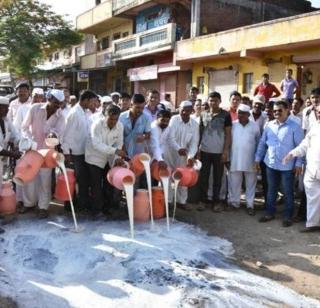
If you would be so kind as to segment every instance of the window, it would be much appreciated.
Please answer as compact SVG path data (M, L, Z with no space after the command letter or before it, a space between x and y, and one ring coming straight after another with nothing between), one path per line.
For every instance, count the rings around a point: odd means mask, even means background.
M99 5L101 2L101 0L97 0L95 1L96 5Z
M123 38L128 36L129 34L129 32L125 32L121 34L123 35L122 36Z
M243 93L251 93L253 84L253 73L245 73L243 76Z
M108 48L109 48L109 37L104 37L103 39L102 37L101 44L101 49L104 50Z
M101 51L101 41L97 41L96 44L96 49L98 52Z
M59 52L56 52L54 55L54 60L59 60Z
M116 40L121 38L121 33L120 32L118 33L114 33L113 36L113 40Z
M67 49L69 50L64 50L63 55L65 59L66 59L72 56L72 48Z
M203 76L199 76L201 77L197 77L197 86L199 90L199 93L203 94L204 92L204 88L205 80Z

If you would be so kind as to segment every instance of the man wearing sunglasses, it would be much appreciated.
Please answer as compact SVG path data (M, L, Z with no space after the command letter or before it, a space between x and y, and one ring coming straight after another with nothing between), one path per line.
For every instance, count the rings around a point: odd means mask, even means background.
M294 183L294 174L299 175L302 171L302 162L301 157L283 164L283 160L287 153L299 145L303 139L303 130L296 122L289 118L289 111L287 102L283 101L279 101L274 104L274 115L275 119L268 124L264 131L258 146L255 159L255 166L257 170L262 159L266 165L266 169L268 186L266 210L266 214L260 218L259 222L267 222L275 219L276 207L276 199L278 190L281 184L283 189L285 200L285 208L283 222L283 227L288 227L292 225L292 219L294 207L294 193L293 189Z

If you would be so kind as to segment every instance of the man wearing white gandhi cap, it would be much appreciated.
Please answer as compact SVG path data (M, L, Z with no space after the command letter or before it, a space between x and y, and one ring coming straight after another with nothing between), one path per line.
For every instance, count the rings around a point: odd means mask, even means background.
M237 111L238 113L238 120L233 122L232 129L231 156L230 162L229 189L229 205L235 208L239 208L240 204L241 190L243 177L244 175L246 186L246 197L247 211L249 215L254 215L254 202L257 179L257 175L253 168L254 164L256 150L260 137L260 133L259 126L253 121L249 121L250 113L250 107L244 104L240 104Z
M110 95L114 104L118 106L119 102L120 97L121 99L121 94L118 92L112 92Z
M32 103L39 103L43 102L44 96L44 92L42 88L34 88L32 92Z
M169 124L170 130L168 141L168 149L167 162L170 167L174 169L179 166L191 165L193 164L193 160L198 151L199 135L199 128L198 123L194 120L190 118L193 109L191 101L182 101L179 107L179 114L172 117ZM186 187L179 187L178 189L177 198L178 206L186 210L190 210L192 208L186 204L188 195L188 191Z
M41 103L33 104L26 116L22 124L22 137L30 139L36 144L37 151L39 149L46 149L48 148L45 142L46 137L50 134L61 140L65 126L65 121L60 108L64 100L64 94L62 90L53 89L48 96L48 103ZM29 191L24 189L23 192L23 197L24 205L19 210L20 213L24 213L33 208L37 203L39 208L39 218L46 218L48 215L48 210L51 199L51 169L46 168L42 168L37 176L33 181L34 185Z

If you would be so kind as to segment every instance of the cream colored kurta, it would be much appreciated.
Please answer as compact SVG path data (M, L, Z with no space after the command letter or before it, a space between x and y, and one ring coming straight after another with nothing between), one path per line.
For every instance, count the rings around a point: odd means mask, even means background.
M0 130L0 151L5 150L7 149L9 141L10 142L12 142L16 144L18 143L18 136L17 132L14 127L9 120L5 119L4 120L5 133L4 135L1 129ZM3 168L4 164L7 159L7 157L0 156L0 188L2 187L3 175Z
M301 157L306 156L307 163L306 166L306 171L304 181L305 188L307 199L307 221L306 226L311 227L320 226L320 123L318 122L313 124L311 129L299 146L294 149L289 153L293 154L296 157Z
M188 123L184 123L180 115L176 115L171 118L169 126L170 131L168 141L168 151L166 161L171 168L175 168L181 166L185 166L188 159L194 158L198 150L199 138L199 126L197 122L191 118ZM188 195L188 191L186 187L179 187L177 193L177 202L182 204L186 204ZM179 149L187 149L187 156L180 156L178 153Z
M232 128L232 136L231 159L231 164L230 171L253 172L253 166L255 159L255 154L256 150L260 137L260 132L259 127L254 121L249 121L247 125L244 126L237 121L234 121Z

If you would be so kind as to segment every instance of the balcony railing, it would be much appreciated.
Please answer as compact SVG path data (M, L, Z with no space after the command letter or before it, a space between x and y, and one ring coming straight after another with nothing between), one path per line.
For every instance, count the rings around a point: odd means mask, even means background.
M88 54L84 56L81 57L81 69L90 69L107 67L112 66L113 62L112 61L112 50L113 49L109 48L100 52Z
M111 18L112 18L112 1L108 0L89 10L78 16L77 17L76 25L78 30L84 30L94 26Z
M117 11L122 11L125 7L125 9L129 9L134 7L145 3L151 1L149 0L113 0L113 8L112 8L114 12Z
M176 38L176 24L167 24L167 25L149 30L136 34L130 36L126 38L117 40L113 42L113 59L124 59L131 58L136 56L140 53L153 53L158 51L164 49L168 50L173 48Z

